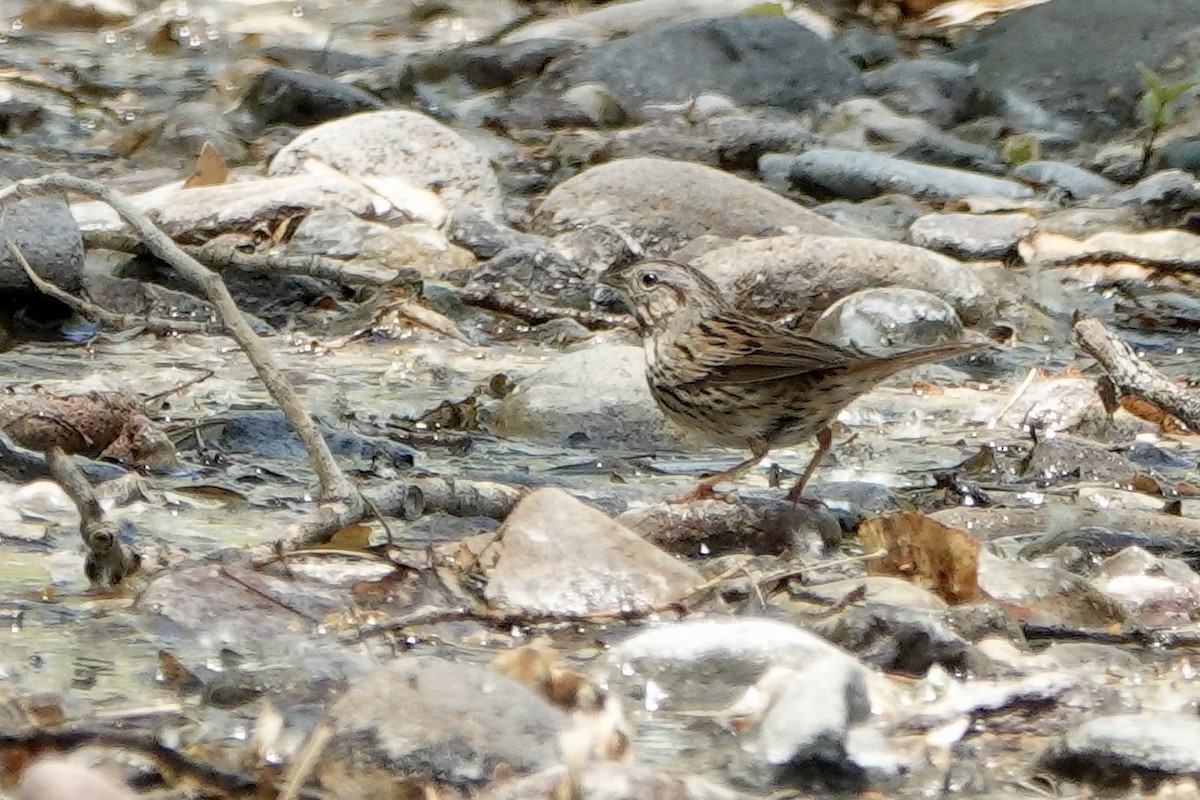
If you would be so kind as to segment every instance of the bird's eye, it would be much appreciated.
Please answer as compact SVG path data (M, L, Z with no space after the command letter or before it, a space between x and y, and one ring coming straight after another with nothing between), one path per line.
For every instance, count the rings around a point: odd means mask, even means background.
M658 285L659 281L659 278L657 274L652 272L647 272L642 274L641 279L642 286L649 288Z

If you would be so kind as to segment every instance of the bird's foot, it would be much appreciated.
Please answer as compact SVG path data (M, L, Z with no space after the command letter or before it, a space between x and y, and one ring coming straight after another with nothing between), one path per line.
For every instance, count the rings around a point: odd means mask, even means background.
M684 493L670 496L664 499L664 503L671 505L686 504L697 501L706 500L717 500L733 504L737 504L741 502L735 494L727 492L718 492L712 484L702 482L693 489Z
M821 500L810 498L802 497L803 486L799 486L793 488L786 496L787 501L814 509L819 508L824 508L825 504Z

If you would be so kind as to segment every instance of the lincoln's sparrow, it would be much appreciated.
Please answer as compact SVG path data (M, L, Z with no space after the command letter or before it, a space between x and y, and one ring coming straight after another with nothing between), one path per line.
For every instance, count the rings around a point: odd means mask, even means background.
M698 431L717 444L750 449L752 457L725 472L708 477L677 502L713 496L716 483L736 478L763 458L771 447L796 445L815 435L819 446L815 454L787 498L799 502L805 484L833 442L829 425L843 408L885 378L905 368L980 349L985 344L954 342L878 357L793 332L735 310L706 275L687 265L668 261L653 261L609 269L600 280L620 292L639 324L644 344L647 378L652 394L667 416L685 428Z

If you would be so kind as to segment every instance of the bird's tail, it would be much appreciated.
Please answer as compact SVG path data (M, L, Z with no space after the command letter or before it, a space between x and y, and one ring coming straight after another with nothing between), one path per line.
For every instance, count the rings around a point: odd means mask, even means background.
M983 350L993 346L991 342L984 340L961 340L916 349L890 355L870 358L856 364L852 368L853 372L865 373L875 375L877 380L881 380L910 367L943 360L949 358Z

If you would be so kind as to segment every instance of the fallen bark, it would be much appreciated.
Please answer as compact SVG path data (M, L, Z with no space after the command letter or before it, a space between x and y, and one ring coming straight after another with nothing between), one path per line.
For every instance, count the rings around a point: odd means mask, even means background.
M1138 357L1133 348L1107 329L1098 319L1084 318L1076 321L1073 328L1076 340L1081 348L1095 359L1106 371L1120 393L1140 397L1160 407L1176 417L1192 431L1200 431L1200 398L1175 383L1160 372L1148 362Z

